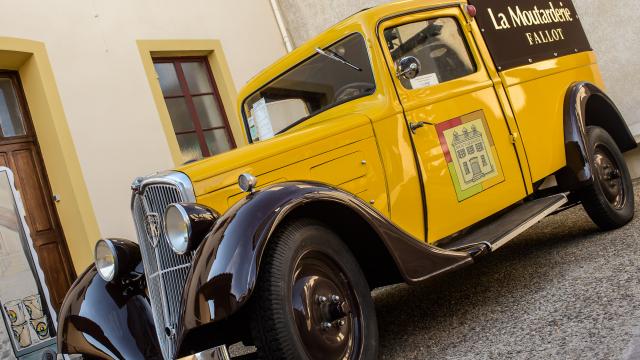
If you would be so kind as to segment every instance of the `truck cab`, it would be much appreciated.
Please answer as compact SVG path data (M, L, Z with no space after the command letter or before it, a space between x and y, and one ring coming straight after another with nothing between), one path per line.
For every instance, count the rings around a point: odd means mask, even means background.
M165 172L135 180L131 204L138 240L101 239L96 246L96 262L73 286L60 312L59 351L99 358L181 358L212 349L226 357L226 347L239 341L256 346L261 357L268 359L375 359L377 355L377 325L370 291L396 282L421 283L474 263L480 257L490 255L543 218L581 203L598 226L606 231L626 225L634 215L633 186L622 153L637 146L613 101L606 95L596 60L571 1L523 1L475 0L457 2L405 0L358 12L289 54L252 79L239 94L238 108L247 146Z

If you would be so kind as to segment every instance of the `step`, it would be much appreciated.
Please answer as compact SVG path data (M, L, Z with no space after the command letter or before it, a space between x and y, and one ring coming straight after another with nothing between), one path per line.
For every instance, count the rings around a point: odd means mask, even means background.
M443 243L438 244L438 247L448 250L466 252L475 257L494 251L501 247L529 228L536 224L541 220L555 212L568 202L567 194L558 194L526 202L509 211L466 232Z

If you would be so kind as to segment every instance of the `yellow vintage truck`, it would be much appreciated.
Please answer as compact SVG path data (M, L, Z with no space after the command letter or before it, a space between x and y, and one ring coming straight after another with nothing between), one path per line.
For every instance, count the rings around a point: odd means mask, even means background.
M59 352L93 358L139 359L210 358L228 359L227 346L239 342L255 345L262 359L376 359L379 335L370 290L396 282L420 283L472 264L479 258L490 254L545 217L580 204L599 227L606 231L626 225L634 215L633 185L622 154L637 146L622 116L605 92L598 65L571 0L471 0L467 1L405 0L365 10L349 17L264 70L240 92L238 107L248 146L134 181L131 207L138 234L137 243L120 239L101 239L96 246L96 263L77 279L60 310Z

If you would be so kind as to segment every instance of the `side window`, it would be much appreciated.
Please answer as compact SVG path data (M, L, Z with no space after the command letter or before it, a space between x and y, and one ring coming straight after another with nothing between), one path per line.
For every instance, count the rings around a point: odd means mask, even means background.
M401 63L408 64L417 62L417 73L412 76L399 76L403 86L408 89L418 89L449 81L466 76L475 72L476 67L468 48L465 39L458 23L454 18L444 17L405 24L385 30L384 35L393 60L400 73Z
M287 130L310 117L317 115L331 108L350 101L373 94L376 88L373 72L365 39L361 34L352 34L323 50L324 54L313 54L310 58L294 67L257 91L246 99L243 103L244 117L252 142L266 140Z

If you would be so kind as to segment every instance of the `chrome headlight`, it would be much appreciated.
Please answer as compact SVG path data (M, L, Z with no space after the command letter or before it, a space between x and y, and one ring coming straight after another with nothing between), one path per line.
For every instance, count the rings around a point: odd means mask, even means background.
M252 175L247 173L244 173L239 176L238 181L238 185L243 192L253 193L257 184L257 180L255 176Z
M202 205L182 203L176 203L168 205L164 214L164 230L168 243L176 254L183 255L191 251L195 250L211 229L219 216L215 211Z
M143 270L135 270L141 263L141 256L138 244L125 239L100 239L95 246L95 266L100 277L105 281L110 282L133 272L140 272Z
M104 280L108 282L112 281L115 277L118 271L118 266L117 255L115 247L110 240L100 239L95 247L95 265L99 275Z

